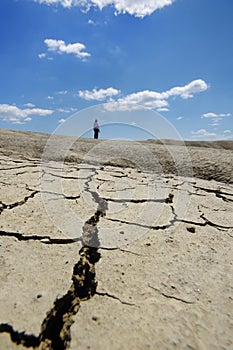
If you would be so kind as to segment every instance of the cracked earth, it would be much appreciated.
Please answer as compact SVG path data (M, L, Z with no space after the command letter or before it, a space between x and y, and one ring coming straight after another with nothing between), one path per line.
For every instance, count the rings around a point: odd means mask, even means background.
M0 235L1 252L0 257L1 274L0 350L10 350L30 348L43 350L114 349L169 349L233 350L233 199L232 168L226 167L220 177L225 181L206 180L205 168L198 165L201 170L195 177L178 176L169 172L158 174L150 168L146 171L120 164L93 164L82 162L67 162L61 167L58 161L51 160L42 167L39 157L2 150L0 154ZM212 163L210 157L216 151L208 149L208 164ZM218 158L218 169L222 167ZM193 159L194 164L198 164L197 159Z

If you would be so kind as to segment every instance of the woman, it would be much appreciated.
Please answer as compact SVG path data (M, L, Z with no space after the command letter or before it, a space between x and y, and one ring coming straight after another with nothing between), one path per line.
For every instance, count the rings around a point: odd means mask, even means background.
M100 131L98 121L99 120L95 119L93 127L94 133L94 139L98 139L98 135Z

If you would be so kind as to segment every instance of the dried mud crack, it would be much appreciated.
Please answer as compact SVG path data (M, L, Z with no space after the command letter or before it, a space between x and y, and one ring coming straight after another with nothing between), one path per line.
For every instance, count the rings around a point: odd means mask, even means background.
M100 260L101 254L98 252L100 243L99 241L97 225L101 217L106 216L107 206L107 202L99 197L98 193L94 192L89 189L89 183L92 179L93 175L89 175L85 184L85 190L90 192L94 200L98 205L97 209L93 216L84 223L82 235L82 247L79 252L80 259L73 268L72 283L66 294L62 297L55 300L53 308L48 312L41 326L41 331L38 336L31 334L25 334L25 332L17 332L10 324L0 324L0 333L8 333L13 343L24 346L26 348L31 348L42 350L64 350L68 348L71 340L71 327L74 322L73 317L78 313L81 301L86 301L93 297L96 293L97 285L95 269L95 264ZM19 236L16 238L20 239L23 237Z
M19 206L23 205L30 199L34 198L39 192L40 191L33 191L32 193L26 196L20 201L13 203L9 204L3 203L4 202L0 201L1 208L0 209L0 214L6 209L12 209Z
M25 235L19 232L12 232L4 231L0 230L0 236L3 237L13 237L17 239L19 241L30 241L30 240L42 242L40 243L45 244L58 244L56 245L63 244L72 244L76 242L81 240L81 238L53 238L49 236L42 236L34 234L35 235Z
M166 298L171 299L173 299L180 302L187 304L195 304L195 302L193 301L186 300L177 296L173 295L170 295L165 293L159 289L154 287L149 284L148 283L148 287L152 289L160 294Z

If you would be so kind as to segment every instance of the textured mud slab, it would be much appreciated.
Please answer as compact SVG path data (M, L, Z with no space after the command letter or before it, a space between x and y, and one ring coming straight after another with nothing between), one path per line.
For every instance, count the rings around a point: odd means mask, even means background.
M0 285L1 289L0 308L0 350L29 348L58 350L63 349L172 349L220 349L233 350L233 261L232 257L233 239L233 198L231 150L216 149L229 157L218 160L218 169L225 182L190 177L178 176L167 171L161 174L148 168L143 171L126 163L106 164L67 162L63 165L53 159L42 166L38 154L26 156L11 150L16 146L11 138L8 154L6 144L0 155L0 242L1 246L0 263ZM209 170L207 164L214 167L217 151L208 147L208 162L201 164L200 149L194 147L193 163L199 170L199 177L206 178ZM42 146L38 137L31 140ZM153 150L159 153L162 160L162 148ZM139 160L135 154L136 165Z

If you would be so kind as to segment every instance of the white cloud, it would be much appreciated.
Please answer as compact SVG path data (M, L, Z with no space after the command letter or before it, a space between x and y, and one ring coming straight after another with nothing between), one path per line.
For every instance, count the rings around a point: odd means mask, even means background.
M45 4L50 5L59 4L66 8L70 8L71 6L75 6L75 4L76 2L78 6L78 1L76 0L34 0L34 1L39 3L41 4Z
M61 113L68 113L71 112L67 109L62 108L58 108L57 111Z
M42 53L38 54L38 56L41 60L42 59L46 57L46 54L45 53Z
M84 59L90 56L90 53L83 51L86 48L84 44L80 43L67 44L62 40L49 39L45 39L44 42L47 46L49 51L54 52L56 52L60 54L66 53L67 54L73 54L78 58L83 60Z
M166 6L170 5L175 1L173 0L117 0L113 1L109 0L110 1L102 0L93 0L93 2L97 4L100 8L104 6L106 6L105 3L114 5L117 11L117 13L124 13L122 14L128 13L137 17L141 17L142 18L148 15L150 15L157 10L161 9Z
M32 103L28 103L24 104L25 107L32 108L36 106Z
M197 131L192 131L191 134L196 136L200 138L205 137L212 137L217 136L216 133L208 132L208 131L204 129L200 129Z
M184 119L183 118L182 116L179 116L175 119L180 120Z
M16 106L7 104L0 104L0 118L4 121L8 121L15 124L22 124L31 120L30 115L47 116L52 114L54 110L35 108L31 108L21 109Z
M92 100L101 101L105 100L110 97L110 98L119 94L120 92L121 91L114 88L110 87L106 89L102 89L96 90L98 89L94 89L91 91L87 90L81 91L81 89L78 93L79 97L84 99L87 100Z
M58 108L57 111L61 113L69 113L77 111L77 109L71 107L69 108Z
M165 100L160 99L160 95L159 93L152 91L147 90L131 94L123 98L121 98L116 101L111 101L105 104L105 109L110 110L108 111L121 110L119 111L135 110L148 109L163 108L168 106L168 102Z
M231 130L226 130L221 133L215 134L217 133L210 132L204 129L200 129L197 131L192 131L191 133L192 135L192 139L201 140L233 140L233 134Z
M212 126L216 126L220 125L220 121L221 122L223 118L227 117L231 117L232 115L229 113L222 113L218 114L211 112L209 112L204 114L200 117L203 118L209 118L211 119L211 123L208 125Z
M55 98L52 96L47 96L48 101L49 100L53 100Z
M191 82L184 86L174 87L164 92L159 92L148 90L141 91L134 93L128 95L117 100L112 99L105 104L105 109L110 111L117 110L124 111L129 110L152 109L156 109L159 111L168 111L168 104L167 100L171 97L175 96L179 96L184 99L190 98L194 97L194 94L205 91L208 87L205 81L199 79ZM107 90L99 89L101 90L83 91L79 91L79 97L89 100L96 100L100 101L105 99L107 97L113 96L120 92L115 89L109 88L110 90L115 92L111 94L106 94Z
M64 95L68 94L68 91L67 90L61 90L63 91L59 91L56 93L60 95Z
M206 82L201 79L198 79L191 82L184 86L181 86L175 87L163 93L165 99L167 94L167 97L175 96L179 96L184 99L192 98L194 95L194 94L202 92L208 89L208 86Z
M88 22L88 24L95 26L96 24L93 20L89 19Z
M63 117L61 120L60 118L58 122L61 124L65 122L66 121Z
M73 6L85 7L88 11L92 7L98 7L101 11L105 7L110 5L116 8L116 14L121 13L127 13L134 16L142 18L148 15L150 15L154 12L165 7L165 6L172 5L176 0L33 0L41 4L43 3L49 5L58 4L66 8L70 8Z
M72 107L70 107L69 110L71 112L75 112L79 109Z
M224 113L218 114L211 112L209 112L204 114L203 113L202 118L213 118L217 119L215 118L220 118L220 119L225 117L229 117L233 116L229 113Z
M169 108L165 107L160 107L162 108L157 108L157 111L160 112L168 112L169 110Z

